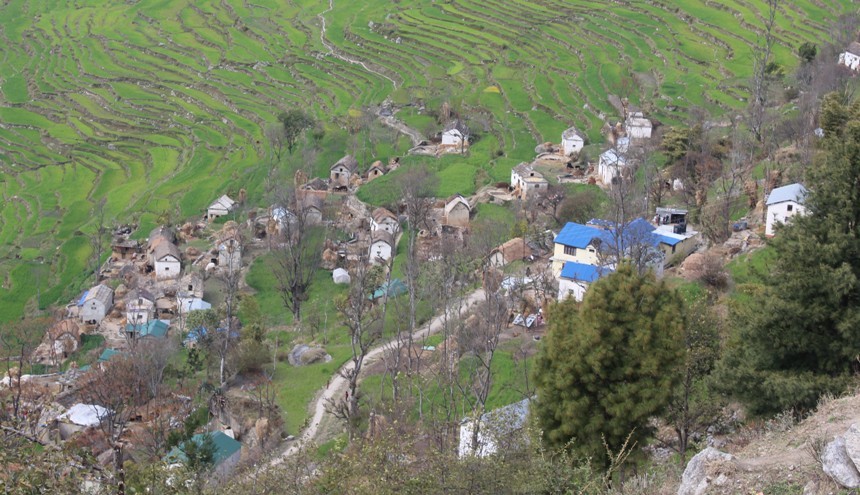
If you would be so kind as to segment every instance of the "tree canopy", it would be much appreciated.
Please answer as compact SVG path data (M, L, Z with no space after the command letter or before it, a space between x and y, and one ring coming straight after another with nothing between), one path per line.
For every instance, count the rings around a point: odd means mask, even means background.
M536 410L539 423L550 446L563 446L572 441L571 447L576 454L591 457L594 462L606 464L609 460L606 447L616 454L629 438L628 448L643 441L649 434L648 419L664 410L672 394L684 356L684 320L682 300L679 295L649 273L641 277L632 266L623 263L617 271L592 285L581 306L569 299L552 307L548 313L549 330L536 364L535 375L538 399Z
M735 306L732 320L738 324L720 368L721 381L727 392L744 401L753 413L769 413L792 409L801 410L814 407L821 393L839 391L860 364L860 189L860 105L844 103L841 95L831 94L824 99L821 121L826 128L822 148L806 178L811 190L806 198L807 216L794 216L791 223L780 228L771 243L777 257L761 286L747 287L748 298Z
M314 119L302 110L298 109L291 109L278 115L278 120L283 124L283 134L289 151L292 155L293 150L298 139L306 129L313 127L315 123Z

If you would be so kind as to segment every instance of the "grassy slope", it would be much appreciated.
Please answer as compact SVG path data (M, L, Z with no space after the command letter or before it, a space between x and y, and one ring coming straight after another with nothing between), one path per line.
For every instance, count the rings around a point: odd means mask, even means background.
M420 2L334 2L336 9L326 15L330 39L344 55L362 59L401 84L396 92L389 81L322 52L317 15L329 5L321 0L219 2L86 0L73 6L54 0L11 0L0 6L0 40L5 48L0 64L0 243L0 321L18 318L41 290L41 306L66 299L80 290L91 249L86 235L93 230L91 209L104 197L107 217L122 222L137 221L144 231L166 216L177 218L199 213L214 196L247 188L251 201L261 201L269 160L260 126L273 121L278 109L294 105L310 109L329 130L315 164L320 172L347 149L349 140L334 122L364 105L378 102L390 94L402 103L418 97L431 109L448 100L457 108L482 108L493 114L492 124L466 158L447 157L432 165L416 160L415 166L434 166L440 178L439 194L468 193L483 183L507 179L511 165L530 157L537 141L556 140L560 129L574 123L599 143L600 113L614 114L606 93L625 94L667 124L682 120L691 106L702 106L717 114L742 108L743 82L750 72L749 48L762 24L762 0L617 5L574 0ZM852 4L849 0L802 0L785 5L779 23L776 61L792 66L794 49L801 41L821 39L825 24ZM361 195L376 205L392 199L380 181ZM412 108L403 118L423 131L433 121ZM379 146L378 154L393 153L391 146ZM280 166L295 167L296 158Z

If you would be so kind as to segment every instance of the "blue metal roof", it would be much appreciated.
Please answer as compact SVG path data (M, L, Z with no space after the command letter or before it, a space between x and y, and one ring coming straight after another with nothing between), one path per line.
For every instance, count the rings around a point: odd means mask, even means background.
M85 300L88 294L89 290L85 290L82 294L80 298L77 303L77 306L83 306Z
M568 222L556 237L554 242L567 246L578 248L586 248L594 238L601 238L606 232L598 228L583 225L572 222Z
M792 201L803 204L807 193L806 189L802 184L796 183L774 189L768 196L766 204L769 205L787 201Z
M572 262L566 262L563 266L561 273L562 278L587 282L593 282L605 275L613 271L610 269L597 266Z

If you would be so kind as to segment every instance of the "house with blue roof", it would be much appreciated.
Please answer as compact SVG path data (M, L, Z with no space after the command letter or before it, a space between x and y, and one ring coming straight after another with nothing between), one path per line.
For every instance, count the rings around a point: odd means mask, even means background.
M562 270L558 278L559 283L558 300L561 301L569 297L573 297L577 301L582 301L587 290L591 283L606 275L610 274L613 270L609 268L573 262L566 262L563 266Z
M796 183L774 189L767 197L766 204L767 208L765 233L767 237L774 237L776 226L787 223L793 216L806 213L805 200L808 192L804 186L798 183Z

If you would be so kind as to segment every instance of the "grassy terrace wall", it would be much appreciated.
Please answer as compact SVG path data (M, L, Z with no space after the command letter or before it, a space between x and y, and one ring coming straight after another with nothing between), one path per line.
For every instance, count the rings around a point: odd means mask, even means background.
M574 123L599 141L600 114L615 115L607 94L627 96L666 123L681 121L691 106L705 107L716 115L744 107L744 82L751 72L750 48L762 26L762 0L665 1L605 3L577 0L334 1L334 9L325 13L328 40L342 57L358 59L398 84L331 55L321 41L319 14L327 10L329 1L305 0L206 1L8 0L0 8L0 195L0 321L19 317L41 291L41 306L72 296L81 287L91 249L87 234L93 230L92 207L105 197L106 217L139 222L144 233L164 215L179 218L197 214L216 196L246 187L252 201L260 200L270 163L261 129L281 109L295 104L309 109L330 126L317 167L322 170L347 147L347 140L331 122L364 104L378 103L387 96L403 103L419 98L434 106L447 99L464 109L481 107L493 114L492 128L468 160L468 174L445 169L448 176L474 182L504 179L517 160L529 158L536 141L557 140L561 130ZM821 39L828 21L851 6L851 0L798 0L781 6L776 61L793 66L795 46L804 41ZM403 118L421 128L427 124L426 116L403 111ZM474 190L476 183L462 184L463 192Z

